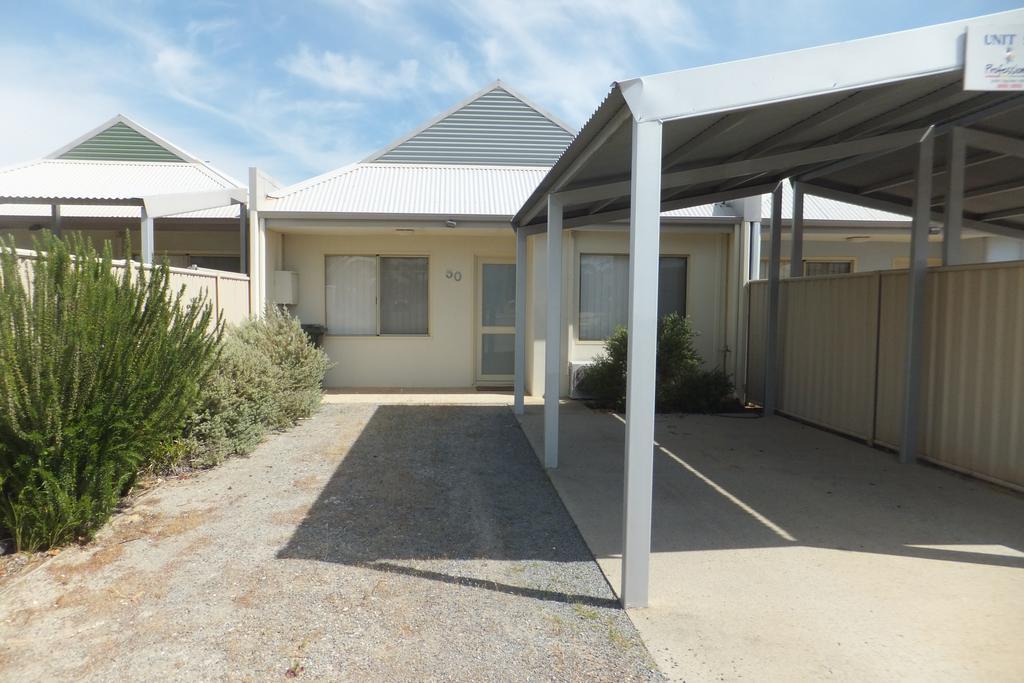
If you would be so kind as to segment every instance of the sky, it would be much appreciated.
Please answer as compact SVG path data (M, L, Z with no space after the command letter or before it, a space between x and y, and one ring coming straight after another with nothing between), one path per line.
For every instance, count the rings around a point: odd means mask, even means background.
M441 0L143 1L1 0L4 19L0 33L0 167L46 155L120 112L243 182L249 166L258 166L283 183L292 183L362 159L499 78L575 128L583 124L616 80L897 31L1020 7L1020 1L961 0Z

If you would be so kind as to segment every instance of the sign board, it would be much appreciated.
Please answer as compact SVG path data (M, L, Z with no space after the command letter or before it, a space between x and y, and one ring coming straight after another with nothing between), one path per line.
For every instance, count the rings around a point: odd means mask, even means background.
M964 90L991 91L1001 91L1024 90L1024 25L1000 25L986 26L968 26L966 38L964 81Z

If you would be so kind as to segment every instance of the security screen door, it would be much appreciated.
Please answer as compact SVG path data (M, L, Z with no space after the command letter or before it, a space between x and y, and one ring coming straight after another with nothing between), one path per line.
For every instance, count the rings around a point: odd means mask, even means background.
M479 307L478 326L479 338L477 358L477 382L488 384L506 384L514 379L515 296L515 264L506 260L488 260L479 262Z

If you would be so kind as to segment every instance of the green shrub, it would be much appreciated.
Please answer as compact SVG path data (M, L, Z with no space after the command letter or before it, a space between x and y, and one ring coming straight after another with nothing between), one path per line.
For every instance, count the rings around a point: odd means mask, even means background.
M714 412L721 409L733 392L733 385L728 375L720 369L703 370L703 362L694 345L695 334L690 320L674 313L659 319L657 336L656 379L655 395L656 409L660 412L678 411L687 412ZM621 411L625 409L628 332L620 326L606 342L604 350L587 370L580 384L580 389L592 398L597 405Z
M236 329L230 329L225 336L216 369L203 389L201 406L189 419L185 440L191 466L210 467L230 456L247 454L259 443L271 421L278 372L268 355L240 339Z
M229 456L246 454L256 446L267 431L287 428L301 418L308 417L319 404L322 396L321 385L330 361L322 351L312 346L296 319L274 306L261 318L247 321L227 331L216 370L204 389L200 408L190 418L185 439L190 455L190 465L203 467L212 466Z
M215 360L221 329L211 324L211 306L204 300L185 300L183 291L171 292L167 267L113 269L109 243L100 256L88 240L70 234L65 240L46 233L35 242L38 253L30 284L12 241L0 239L0 524L19 550L37 550L91 535L104 522L150 458L180 436L186 419L198 403L200 385L205 382Z
M295 424L297 420L310 416L320 404L322 396L322 384L327 370L331 365L328 357L322 350L313 346L301 328L300 322L280 307L270 306L263 317L243 324L237 330L238 337L250 347L267 355L276 369L273 409L268 427L272 429L283 429Z

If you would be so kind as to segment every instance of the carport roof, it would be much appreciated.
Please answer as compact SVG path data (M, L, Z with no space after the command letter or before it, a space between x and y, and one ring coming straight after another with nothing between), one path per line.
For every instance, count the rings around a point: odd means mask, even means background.
M629 210L632 121L662 121L662 210L667 210L766 192L784 178L795 178L836 199L862 198L868 206L902 212L909 211L915 159L914 145L931 125L938 136L956 127L973 128L969 142L968 177L964 203L964 225L1005 234L1024 235L1023 176L1019 162L998 148L1006 138L1024 138L1024 93L966 91L963 86L965 34L970 27L1024 25L1024 9L865 39L722 64L614 82L610 93L512 220L517 227L546 224L546 195L560 194L566 227L626 218ZM936 168L945 168L945 145L939 144ZM932 203L941 208L942 182Z

